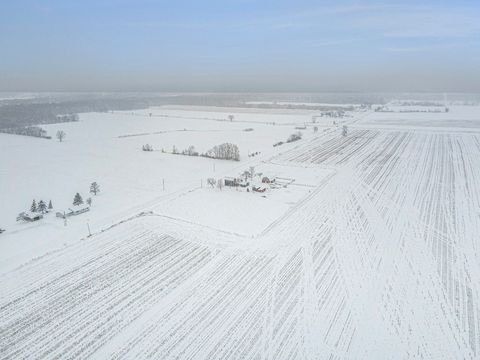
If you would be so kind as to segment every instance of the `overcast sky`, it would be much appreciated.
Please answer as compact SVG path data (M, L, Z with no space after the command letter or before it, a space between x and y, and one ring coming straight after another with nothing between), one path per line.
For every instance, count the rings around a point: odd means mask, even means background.
M212 1L156 0L4 0L0 4L0 91L262 91L385 91L480 92L480 0L399 1L227 0Z

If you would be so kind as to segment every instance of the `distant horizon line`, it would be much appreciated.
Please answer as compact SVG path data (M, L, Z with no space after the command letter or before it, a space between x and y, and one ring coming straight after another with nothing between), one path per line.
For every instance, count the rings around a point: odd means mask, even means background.
M163 90L159 91L151 90L80 90L75 91L65 90L0 90L0 94L54 94L62 94L66 93L73 94L115 94L119 93L124 94L141 94L145 93L150 94L200 94L204 95L209 94L228 94L232 95L239 94L464 94L475 95L480 94L480 91L413 91L404 91L400 90L396 91L389 90L383 91L363 91L359 90L335 91L288 91L284 90L272 91L192 91L183 91Z

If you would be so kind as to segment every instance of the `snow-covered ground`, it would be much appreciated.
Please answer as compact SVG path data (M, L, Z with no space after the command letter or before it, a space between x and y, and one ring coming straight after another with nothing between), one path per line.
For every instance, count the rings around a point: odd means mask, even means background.
M311 114L284 115L257 113L237 113L233 122L227 121L230 112L208 111L200 112L187 107L183 110L179 109L157 108L131 112L98 113L82 114L79 122L66 123L43 126L52 137L60 128L68 134L63 142L20 136L0 134L0 196L2 204L9 204L0 207L0 227L8 230L2 234L0 245L0 270L6 270L41 253L42 249L49 250L62 246L88 234L87 222L93 232L155 204L206 184L206 179L210 177L218 178L224 175L235 175L262 160L296 145L286 144L275 149L272 144L284 140L295 131L294 126L311 120ZM180 151L193 144L200 153L224 142L231 142L239 145L241 158L240 162L214 160L201 157L190 157L170 154L174 145ZM16 214L29 209L33 199L53 202L54 212L47 214L41 223L16 224ZM87 214L69 219L67 226L53 213L71 208L76 191L85 199L92 196L93 204L91 211ZM96 196L89 194L90 185L94 180L100 185L101 193ZM154 152L141 152L142 145L147 143L153 146ZM305 139L314 135L310 127L305 133ZM261 153L251 158L247 155L254 152ZM191 207L198 207L199 203L192 203ZM245 128L255 129L246 133ZM273 121L283 125L272 125Z
M81 115L81 122L44 126L51 135L61 128L68 134L64 142L0 134L0 218L7 231L0 235L0 357L7 359L27 358L288 359L475 359L480 357L480 161L480 107L451 105L449 113L389 113L359 112L348 118L348 136L341 136L341 128L325 123L313 134L312 111L249 111L176 106L124 112ZM101 187L90 212L69 219L67 224L49 214L39 223L15 224L16 213L29 208L32 199L53 200L56 210L69 207L77 190L86 198L91 181L97 181ZM291 184L259 193L206 187L206 178L237 175L251 166L265 174L296 180ZM240 145L241 161L232 162L162 153L175 146L181 150L193 144L201 153L226 140ZM277 147L273 146L307 122L304 139ZM156 151L142 152L141 145L150 143ZM93 235L88 237L87 221Z
M421 130L425 128L429 130L460 131L464 132L467 131L478 132L480 116L480 106L449 106L449 111L445 113L443 108L432 109L432 108L419 107L417 112L403 112L399 111L391 112L374 112L367 117L362 119L360 123L362 127L372 126L374 128L393 128L409 130L410 129ZM428 112L428 110L432 110L443 111L439 113ZM404 106L396 106L402 109L410 107Z

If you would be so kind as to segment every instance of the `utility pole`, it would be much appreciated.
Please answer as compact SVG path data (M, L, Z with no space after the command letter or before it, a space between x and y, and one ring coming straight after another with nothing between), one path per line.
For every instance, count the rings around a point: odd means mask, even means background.
M91 237L92 236L89 224L88 221L90 220L87 220L87 226L89 235L87 236Z
M162 181L163 191L165 191L165 182L163 178Z

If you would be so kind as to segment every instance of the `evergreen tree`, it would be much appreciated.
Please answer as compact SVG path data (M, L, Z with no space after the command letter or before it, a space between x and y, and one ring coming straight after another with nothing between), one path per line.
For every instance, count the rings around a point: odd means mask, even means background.
M48 205L48 209L51 210L53 209L52 201L50 200Z
M47 206L43 200L40 200L38 204L38 208L37 206L38 211L42 213L43 214L45 214L47 210Z
M74 198L73 203L74 206L78 206L82 204L83 204L83 200L80 194L78 193L77 192Z
M31 212L37 212L37 205L35 200L33 200L31 207Z
M92 194L97 195L98 192L100 192L100 188L98 184L96 182L92 182L90 188L90 193L94 193Z

